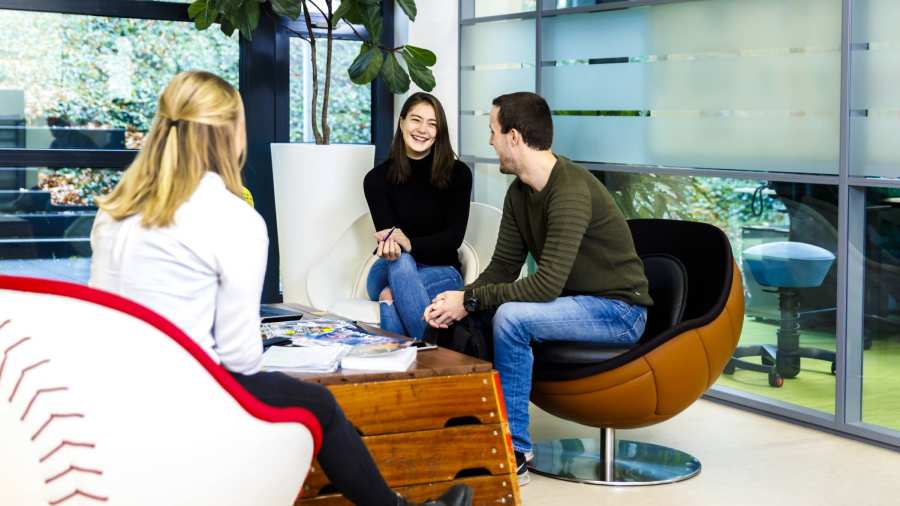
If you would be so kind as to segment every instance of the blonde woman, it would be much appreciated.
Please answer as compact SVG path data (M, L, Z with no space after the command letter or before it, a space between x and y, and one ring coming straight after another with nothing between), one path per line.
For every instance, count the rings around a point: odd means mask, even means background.
M222 364L250 393L273 406L298 406L310 410L318 419L323 429L323 444L317 460L336 488L356 504L393 506L411 504L388 487L361 440L326 387L293 379L281 373L260 372L262 352L258 313L266 262L268 239L264 220L242 198L241 173L246 145L243 107L240 96L228 83L211 73L192 71L174 76L159 99L157 113L145 144L113 192L101 201L91 236L93 253L90 285L126 296L155 310L180 327L216 361ZM471 489L454 486L435 505L471 504Z

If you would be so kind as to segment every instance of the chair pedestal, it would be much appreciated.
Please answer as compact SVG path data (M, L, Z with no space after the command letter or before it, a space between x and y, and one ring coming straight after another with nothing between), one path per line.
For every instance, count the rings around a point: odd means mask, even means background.
M558 479L591 484L617 486L655 485L682 481L696 476L702 468L699 460L684 452L655 444L623 440L618 442L615 437L615 428L602 428L599 439L582 438L553 440L538 443L533 447L534 457L528 467L535 473Z
M767 373L769 384L774 387L782 387L784 378L794 378L800 373L800 358L807 358L827 361L831 363L831 373L834 374L836 369L836 354L827 350L799 346L799 295L796 289L780 286L777 291L779 295L780 323L776 333L778 346L766 345L742 346L737 348L724 370L724 374L733 374L736 368ZM739 359L745 357L760 357L762 364L757 364Z

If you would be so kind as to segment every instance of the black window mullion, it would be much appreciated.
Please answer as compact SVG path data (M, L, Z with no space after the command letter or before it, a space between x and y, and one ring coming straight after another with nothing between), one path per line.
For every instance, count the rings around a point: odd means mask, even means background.
M0 152L0 167L44 167L55 168L68 167L77 168L82 167L120 169L124 170L130 165L137 153L137 150L101 150L79 149L37 149L3 148Z
M0 9L69 14L160 20L171 21L189 21L187 12L188 4L183 3L161 2L141 0L0 0Z

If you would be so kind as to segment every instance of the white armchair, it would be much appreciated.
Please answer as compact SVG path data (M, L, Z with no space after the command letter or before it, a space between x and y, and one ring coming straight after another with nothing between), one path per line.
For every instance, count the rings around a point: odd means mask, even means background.
M315 417L306 409L269 407L256 400L179 329L152 311L116 295L73 283L0 275L0 415L0 505L97 504L132 506L219 504L292 505L300 491L322 436Z
M310 267L307 279L307 292L313 306L347 318L376 325L380 322L378 303L367 300L366 283L368 273L377 258L371 254L375 242L373 236L374 226L370 213L365 213L356 219L319 261ZM475 280L488 264L493 254L502 214L500 210L489 205L472 202L463 243L459 250L459 255L464 283L468 284Z

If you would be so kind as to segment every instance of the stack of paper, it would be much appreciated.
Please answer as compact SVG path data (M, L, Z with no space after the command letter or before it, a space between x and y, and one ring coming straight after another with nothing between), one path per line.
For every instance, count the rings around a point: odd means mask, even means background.
M319 346L297 347L273 346L267 349L263 355L262 368L267 370L321 373L327 373L336 371L343 357L350 348L346 346Z
M398 350L375 354L363 355L351 353L343 357L341 361L341 367L345 369L383 371L406 371L415 362L417 354L417 348L413 347L406 347Z

